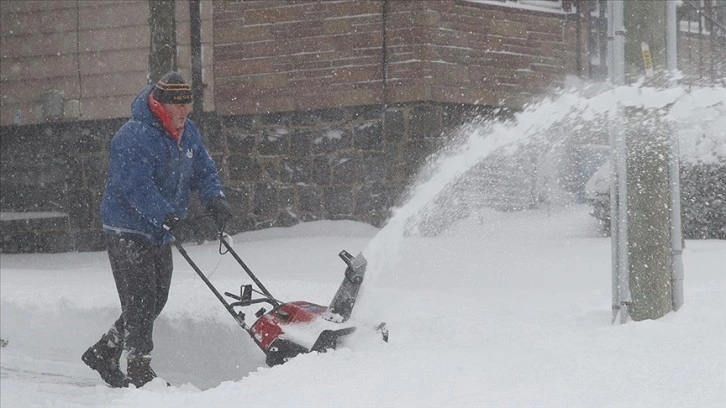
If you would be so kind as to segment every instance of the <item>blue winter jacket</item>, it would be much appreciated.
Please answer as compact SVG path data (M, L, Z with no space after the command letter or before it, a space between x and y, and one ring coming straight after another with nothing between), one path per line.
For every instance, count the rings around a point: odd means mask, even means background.
M209 155L198 130L192 121L187 119L179 144L174 141L148 107L148 97L154 86L150 85L139 94L131 105L132 117L119 130L112 139L110 149L110 161L106 186L101 208L103 228L106 233L144 237L156 245L167 244L174 239L161 225L171 213L183 219L187 214L190 191L197 190L201 201L206 206L214 197L224 197L221 183L214 162Z

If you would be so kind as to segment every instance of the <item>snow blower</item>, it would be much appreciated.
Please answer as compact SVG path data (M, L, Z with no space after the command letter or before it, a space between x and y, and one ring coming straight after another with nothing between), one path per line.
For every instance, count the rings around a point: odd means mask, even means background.
M221 254L230 253L254 283L252 284L241 284L239 294L225 292L224 295L234 300L231 304L220 293L193 261L180 243L175 241L176 248L240 326L247 332L266 355L266 364L270 367L281 364L302 353L321 352L338 347L338 339L354 332L356 327L348 323L366 270L367 262L362 253L354 257L344 249L338 255L346 264L343 280L331 302L327 307L305 301L282 302L274 297L237 254L228 241L228 235L220 231L219 237ZM268 311L263 307L255 313L256 321L250 326L245 321L246 316L240 309L260 303L268 303L272 309ZM385 323L380 323L375 329L379 332L384 341L388 342L388 333ZM253 292L262 296L253 299Z

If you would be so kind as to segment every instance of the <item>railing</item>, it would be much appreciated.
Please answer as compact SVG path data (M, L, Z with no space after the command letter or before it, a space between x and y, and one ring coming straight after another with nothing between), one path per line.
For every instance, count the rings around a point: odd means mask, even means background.
M679 17L681 21L685 19L690 29L691 23L697 24L699 32L709 35L713 34L718 37L722 37L726 38L726 1L723 0L715 4L711 2L699 2L692 0L686 0L682 2Z
M681 83L692 85L711 85L718 84L726 86L726 0L684 0L679 7L677 15L679 31L678 40L678 68L682 74ZM578 3L584 7L589 29L589 77L601 80L607 77L607 68L605 64L605 57L607 53L607 39L606 35L607 21L606 8L607 0L590 0Z
M679 42L679 68L684 75L683 82L695 84L719 84L726 85L726 1L702 1L686 0L681 3L678 14L678 25L680 29Z

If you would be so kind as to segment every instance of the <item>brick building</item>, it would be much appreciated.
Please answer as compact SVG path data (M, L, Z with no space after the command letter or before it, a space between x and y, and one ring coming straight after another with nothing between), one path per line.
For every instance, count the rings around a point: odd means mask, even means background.
M600 0L394 0L204 1L176 1L175 14L177 67L186 78L200 78L203 85L195 95L195 119L220 170L236 215L233 232L320 219L353 219L380 225L427 155L442 145L450 132L473 115L512 111L564 83L566 75L595 76L603 74L591 57L602 49L603 27L597 13L605 3ZM107 146L116 129L128 118L130 102L146 83L150 48L149 7L148 1L7 1L0 2L0 103L2 252L86 250L103 249L98 211L105 177Z

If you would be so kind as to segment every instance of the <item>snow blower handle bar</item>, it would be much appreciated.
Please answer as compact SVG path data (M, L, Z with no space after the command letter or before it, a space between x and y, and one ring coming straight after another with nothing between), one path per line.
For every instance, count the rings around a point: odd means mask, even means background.
M235 311L232 305L230 305L218 291L190 257L179 241L174 241L175 246L179 252L218 299L224 306L226 309L244 330L249 330L244 321L244 314L240 312Z
M275 307L279 304L274 302L277 300L265 297L256 299L252 299L252 291L251 285L241 285L240 295L236 295L229 292L225 292L224 295L236 300L238 301L230 304L233 307L237 306L244 307L259 303L267 303L274 307Z
M281 303L273 296L271 294L262 283L252 272L249 268L242 260L234 250L230 244L225 240L223 234L222 230L219 235L220 242L224 245L227 250L234 258L245 271L257 286L265 297L269 299L271 304L275 307L280 305Z

